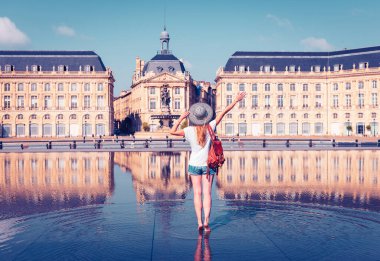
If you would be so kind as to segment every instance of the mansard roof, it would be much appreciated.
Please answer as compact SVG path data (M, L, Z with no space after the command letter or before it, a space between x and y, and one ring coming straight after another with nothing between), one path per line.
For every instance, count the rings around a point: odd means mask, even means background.
M180 72L184 73L185 72L185 68L183 64L178 58L173 55L169 53L167 54L161 54L163 53L155 55L155 56L149 61L144 65L143 72L144 74L148 72L154 72L155 74L159 74L164 72L168 72L169 73L174 74L179 71Z
M380 46L373 47L328 52L251 52L237 51L230 57L225 66L224 71L238 71L240 66L243 66L250 71L260 71L265 66L270 66L275 68L275 71L286 71L287 67L291 66L295 66L296 70L300 69L300 71L310 71L313 66L320 66L321 72L325 66L327 70L330 65L331 69L335 65L340 65L344 69L352 69L355 63L356 68L358 68L360 63L367 63L368 68L380 66Z
M35 65L40 66L42 71L52 71L54 66L56 71L59 65L67 66L66 67L68 71L79 71L81 66L84 71L84 66L88 65L92 67L94 71L107 71L101 59L95 52L91 51L8 51L0 50L0 65L3 71L4 65L11 65L15 71L25 71L27 67L31 70L31 66Z

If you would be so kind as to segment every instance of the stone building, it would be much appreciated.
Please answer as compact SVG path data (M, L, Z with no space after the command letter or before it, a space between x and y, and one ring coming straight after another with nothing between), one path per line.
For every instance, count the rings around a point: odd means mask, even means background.
M173 55L169 48L170 37L166 29L160 34L161 49L150 61L146 62L137 57L136 60L136 68L133 76L130 95L116 98L115 101L124 104L124 106L129 108L130 114L124 115L133 125L134 131L143 131L143 123L151 131L156 131L162 129L169 128L173 123L184 111L189 109L191 105L199 100L200 95L196 93L196 87L190 74L185 68L183 62ZM117 101L120 99L124 99L124 101ZM129 102L131 105L125 105Z
M92 51L0 51L0 97L1 109L0 113L1 127L1 137L55 137L103 135L113 135L113 86L114 80L111 69L105 67L100 57Z
M373 136L378 134L379 112L378 102L380 74L380 46L366 48L329 52L235 52L229 59L224 67L218 70L216 78L216 109L218 113L228 105L239 91L247 91L247 96L223 120L218 129L220 135L279 135L369 135Z

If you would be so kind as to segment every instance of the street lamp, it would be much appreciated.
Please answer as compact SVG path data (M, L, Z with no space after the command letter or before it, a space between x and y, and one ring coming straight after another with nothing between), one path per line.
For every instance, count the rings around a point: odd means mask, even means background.
M375 118L373 118L373 135L375 138L376 132L375 126L376 122L375 124Z
M349 126L351 126L350 123L350 119L348 119L348 124L346 128L348 133L348 136L350 136L350 130Z
M58 119L56 126L56 134L58 138L60 134L59 131L59 121Z
M84 136L87 136L87 122L85 119L84 130Z
M297 137L298 135L298 119L297 122L297 127L296 125L297 129Z
M3 126L3 118L1 121L1 138L3 138L4 127Z
M31 137L31 121L29 121L29 137Z

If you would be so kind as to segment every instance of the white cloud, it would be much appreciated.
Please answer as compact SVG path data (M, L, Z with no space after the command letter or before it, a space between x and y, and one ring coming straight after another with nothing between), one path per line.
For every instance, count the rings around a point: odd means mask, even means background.
M68 37L74 37L76 34L75 30L72 28L64 25L60 25L62 26L54 27L55 32L60 35Z
M308 50L325 51L332 51L334 48L327 40L323 38L309 37L300 41L303 46Z
M292 24L288 19L284 18L280 18L276 16L271 14L267 14L266 17L268 19L274 22L275 23L280 27L288 29L293 29L293 25Z
M7 17L0 17L0 44L9 45L23 45L29 42L30 41L26 34L19 30L13 22Z

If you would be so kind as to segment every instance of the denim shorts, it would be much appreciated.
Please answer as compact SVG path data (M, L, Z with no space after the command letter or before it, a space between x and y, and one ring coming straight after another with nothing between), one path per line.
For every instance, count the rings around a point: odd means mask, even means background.
M207 174L207 166L195 166L189 165L188 168L188 173L191 175L203 175ZM216 174L216 170L211 168L209 170L209 174L212 175Z

